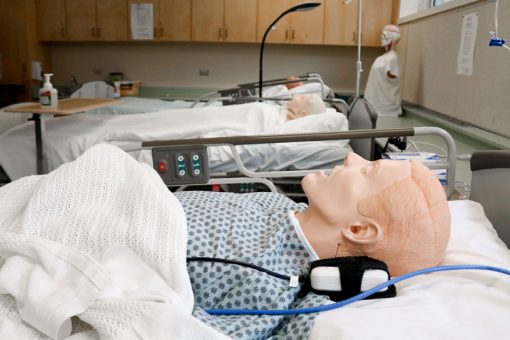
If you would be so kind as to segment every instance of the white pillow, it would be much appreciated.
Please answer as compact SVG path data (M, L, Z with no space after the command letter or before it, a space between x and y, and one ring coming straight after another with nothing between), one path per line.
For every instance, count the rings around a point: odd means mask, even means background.
M292 95L305 93L309 93L316 92L320 94L322 89L323 91L322 98L323 96L323 98L330 94L330 88L324 84L323 88L320 83L305 83L307 84L300 85L288 90L288 94Z
M312 133L329 132L344 131L348 130L348 120L344 115L331 108L327 108L325 112L320 114L309 115L304 117L298 118L285 122L277 133L279 134L296 133Z

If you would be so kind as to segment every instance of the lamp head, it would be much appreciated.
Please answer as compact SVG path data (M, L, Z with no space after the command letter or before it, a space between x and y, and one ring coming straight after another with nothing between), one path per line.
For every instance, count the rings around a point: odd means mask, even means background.
M289 12L295 12L293 11L299 12L303 12L312 10L321 5L321 3L315 2L312 2L308 3L303 3L295 6L290 9L289 8Z

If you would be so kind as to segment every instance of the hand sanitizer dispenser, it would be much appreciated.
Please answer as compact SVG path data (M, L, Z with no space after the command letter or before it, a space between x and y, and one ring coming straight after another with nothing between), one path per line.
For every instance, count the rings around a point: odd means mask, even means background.
M45 80L43 86L39 91L39 102L42 107L57 108L58 104L58 95L57 91L53 86L50 81L50 79L53 74L44 74Z

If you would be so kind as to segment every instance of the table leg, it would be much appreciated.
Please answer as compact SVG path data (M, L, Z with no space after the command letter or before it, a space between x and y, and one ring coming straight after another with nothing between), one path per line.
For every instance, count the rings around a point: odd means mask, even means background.
M47 167L46 160L44 155L43 144L42 136L44 128L42 119L40 114L33 114L32 118L35 124L35 130L36 152L36 156L37 174L45 174L47 171Z

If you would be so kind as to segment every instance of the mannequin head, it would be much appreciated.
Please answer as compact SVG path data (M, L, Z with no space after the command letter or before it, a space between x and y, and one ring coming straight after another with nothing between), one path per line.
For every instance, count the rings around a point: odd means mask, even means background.
M286 79L292 82L286 83L286 87L289 89L291 89L299 86L304 85L304 82L297 80L300 80L300 78L296 76L291 76Z
M444 190L435 176L427 167L416 161L405 161L383 160L369 162L350 152L345 161L343 167L336 167L328 177L322 173L307 175L301 183L309 201L309 207L303 212L296 215L308 240L320 258L347 256L367 256L384 261L388 265L391 275L398 275L418 269L437 265L442 259L450 235L450 214Z
M387 25L383 28L381 36L381 46L385 48L387 50L393 50L398 43L400 41L401 37L400 29L395 25Z
M294 96L293 99L287 102L288 116L289 119L303 117L312 114L316 114L325 112L326 108L324 102L320 96L316 93L308 93L306 94L299 94Z

